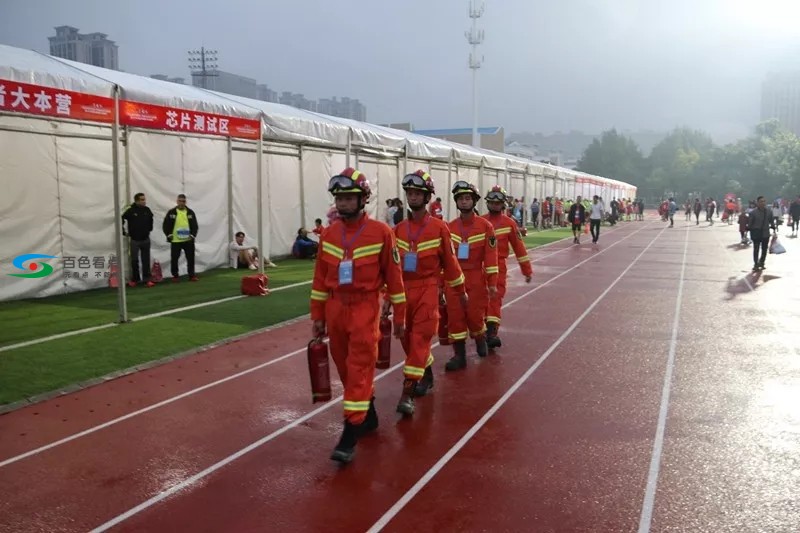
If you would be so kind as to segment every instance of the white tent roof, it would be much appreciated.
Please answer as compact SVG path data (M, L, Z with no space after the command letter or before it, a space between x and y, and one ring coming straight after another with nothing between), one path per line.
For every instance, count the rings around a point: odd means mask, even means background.
M351 141L353 146L397 153L406 147L408 158L447 160L452 154L454 162L477 166L484 163L487 167L540 175L566 177L586 174L505 154L408 132L342 118L332 117L287 106L154 79L44 55L33 51L0 45L0 78L21 82L104 96L112 96L114 84L119 85L123 99L151 104L249 119L263 120L265 139L289 142L304 142L345 146ZM629 184L595 176L591 177L607 182L609 186L630 187Z
M90 75L81 70L59 62L49 56L43 55L37 52L8 46L0 44L0 78L13 81L108 97L113 97L113 84Z

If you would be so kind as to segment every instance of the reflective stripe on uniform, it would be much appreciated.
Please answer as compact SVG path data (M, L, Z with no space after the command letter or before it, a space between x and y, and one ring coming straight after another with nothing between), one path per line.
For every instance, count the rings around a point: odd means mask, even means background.
M448 286L452 288L462 284L465 282L465 278L463 274L463 272L459 277L454 280L450 281L447 281Z
M344 250L326 241L323 241L322 248L323 252L326 252L341 260L344 258Z
M327 301L329 297L329 293L327 292L315 290L312 289L311 294L311 300L322 301Z
M502 235L506 234L511 233L512 229L510 226L506 226L495 230L496 235Z
M458 341L459 340L466 340L468 336L468 332L466 331L462 331L464 332L459 332L449 333L448 336L450 339Z
M469 243L473 243L481 241L485 239L486 237L486 233L481 233L475 235L469 236L468 241Z
M426 367L431 367L434 362L434 356L431 354L430 353L426 362Z
M352 258L355 259L367 257L373 255L379 254L381 251L384 243L379 243L377 244L369 245L360 247L353 250Z
M366 411L369 409L370 401L343 401L344 411Z
M499 273L499 267L497 266L488 266L490 267L486 267L485 272L488 274L495 274Z
M516 258L519 263L528 262L530 261L530 257L526 255L524 256L516 256Z
M392 304L406 303L406 297L405 293L399 293L397 294L393 294L389 295L389 298Z
M486 319L487 322L498 323L498 325L501 321L500 317L492 316L487 316Z
M417 245L417 251L421 252L426 250L438 248L441 244L442 240L441 238L438 238L422 242Z
M408 242L400 239L398 237L397 241L397 245L401 250L408 251L410 250L410 246Z
M425 369L408 365L403 366L403 373L408 376L419 377L423 377Z

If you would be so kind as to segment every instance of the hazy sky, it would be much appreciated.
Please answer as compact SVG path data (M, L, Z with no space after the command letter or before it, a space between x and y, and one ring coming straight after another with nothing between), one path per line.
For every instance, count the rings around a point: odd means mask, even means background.
M488 0L480 25L486 32L479 89L480 125L503 125L507 132L577 130L593 133L609 128L666 130L680 124L705 129L721 140L743 135L759 120L760 86L767 71L800 68L800 0ZM471 127L471 74L467 66L469 47L463 33L470 25L466 0L339 1L323 0L248 1L144 0L124 2L93 0L0 0L0 43L49 52L48 38L58 25L73 25L83 33L104 32L119 45L120 69L141 75L160 73L189 78L185 51L203 45L219 50L220 69L252 77L276 90L304 93L309 98L348 96L360 99L367 106L369 122L410 121L418 128Z

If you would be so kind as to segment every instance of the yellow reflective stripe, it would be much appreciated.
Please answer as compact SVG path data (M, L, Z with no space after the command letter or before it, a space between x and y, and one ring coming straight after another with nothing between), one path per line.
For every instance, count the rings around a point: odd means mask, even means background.
M511 227L503 227L495 230L496 235L501 235L511 233L512 229Z
M487 327L483 326L482 327L480 330L471 332L471 334L474 336L472 337L478 336L486 332L486 328Z
M389 295L389 298L392 304L406 303L406 297L405 293L399 293L397 294Z
M415 367L407 365L403 367L403 373L409 376L422 377L424 374L424 368Z
M466 331L462 331L464 332L450 333L449 332L448 337L453 340L465 340L468 336L468 332Z
M354 249L353 254L353 259L356 259L378 254L382 251L383 243L378 244L370 245L361 247Z
M489 266L491 267L486 267L485 272L488 274L494 274L499 273L499 267L495 266Z
M360 171L355 170L350 178L352 181L356 182L357 180L362 174Z
M450 281L446 281L450 287L455 287L464 283L465 282L465 278L463 274L463 272L459 277L454 280Z
M429 354L428 358L426 362L426 367L430 367L434 362L434 358L432 354Z
M454 241L452 242L460 243L461 241L461 236L453 233L451 233L451 238Z
M482 234L473 235L468 238L468 243L473 243L481 241L485 239L486 238L486 234L484 233L480 233Z
M315 290L312 289L311 294L311 298L312 300L321 301L327 301L329 297L329 293L327 292Z
M369 408L370 401L343 401L344 410L349 411L367 411Z
M324 240L322 246L323 251L328 253L339 259L343 259L344 255L344 250Z
M487 316L486 319L487 322L498 323L498 324L501 322L500 317L492 316Z
M400 239L397 239L397 247L405 251L409 251L410 250L410 246L408 242Z
M528 262L530 261L530 257L526 255L524 256L516 256L517 259L519 263Z
M426 241L418 244L417 251L423 251L438 248L441 244L442 240L441 238L437 238L432 240Z

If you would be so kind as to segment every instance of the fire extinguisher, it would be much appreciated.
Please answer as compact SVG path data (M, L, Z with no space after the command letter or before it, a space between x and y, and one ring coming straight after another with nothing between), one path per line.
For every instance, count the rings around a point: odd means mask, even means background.
M378 357L376 363L376 368L381 369L388 369L391 365L391 347L392 323L387 314L381 317L379 326L380 334Z
M330 401L332 397L330 375L330 370L327 344L323 342L321 337L316 337L309 342L307 350L307 356L312 393L312 403L323 402Z
M448 332L448 316L446 303L444 298L440 298L439 307L439 319L438 330L439 344L445 346L450 344Z

